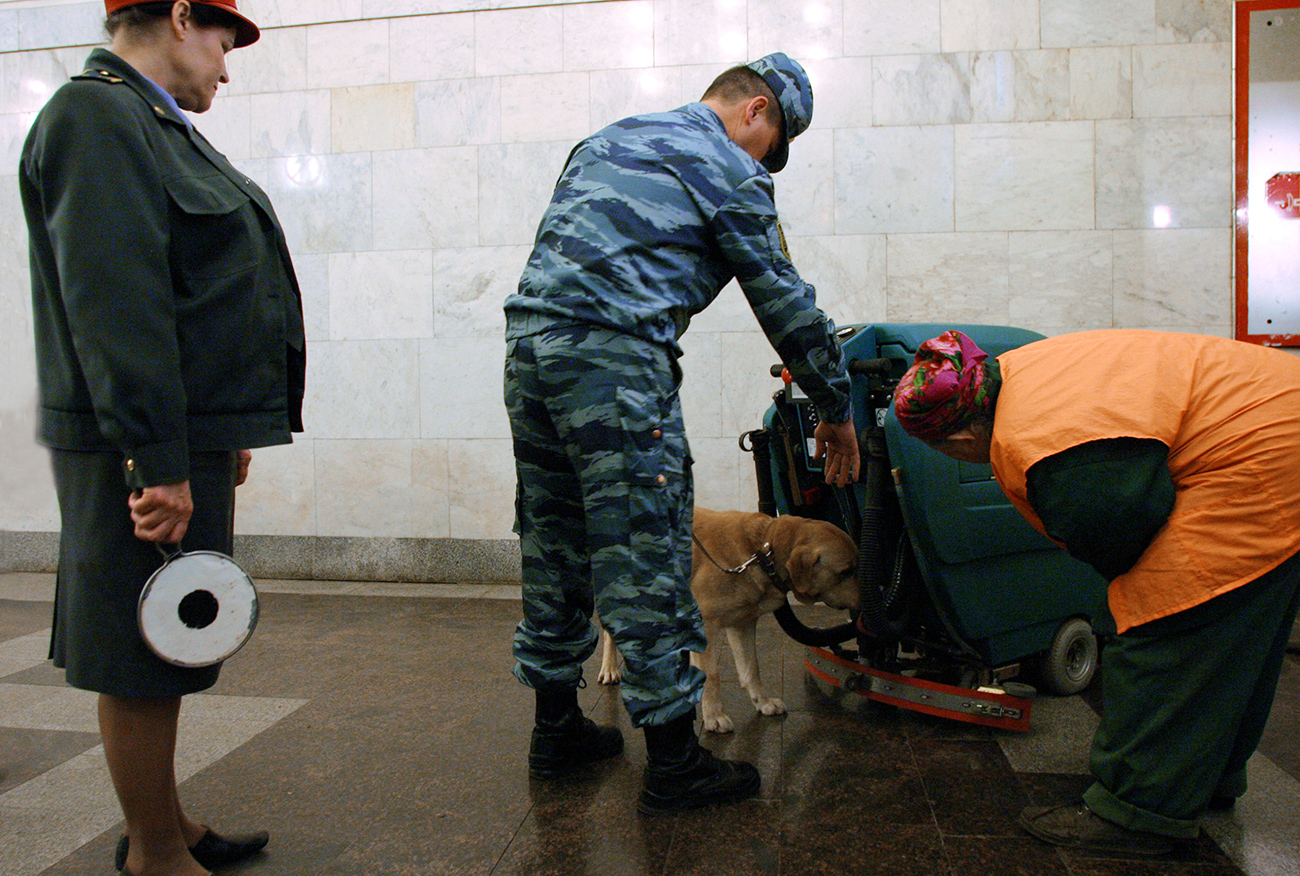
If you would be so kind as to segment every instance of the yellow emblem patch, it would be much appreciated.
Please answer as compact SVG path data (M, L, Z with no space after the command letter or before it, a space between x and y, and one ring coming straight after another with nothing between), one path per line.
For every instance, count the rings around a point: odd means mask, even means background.
M783 228L778 218L776 221L776 227L781 249L787 259L791 258Z

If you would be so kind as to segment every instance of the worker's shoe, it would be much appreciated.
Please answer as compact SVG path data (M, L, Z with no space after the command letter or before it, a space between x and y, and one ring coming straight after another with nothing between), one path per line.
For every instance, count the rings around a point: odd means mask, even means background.
M564 776L585 765L617 756L624 748L623 737L618 729L599 726L584 716L577 702L576 688L565 685L547 685L536 689L536 713L529 753L529 773L535 779L554 779Z
M1098 816L1082 800L1053 807L1029 807L1022 812L1018 820L1021 827L1036 838L1060 847L1089 852L1101 852L1156 857L1172 853L1186 843L1170 837L1127 829Z
M694 710L663 725L644 727L647 749L647 764L637 809L643 814L664 814L750 798L758 793L761 783L760 775L754 766L745 762L719 759L700 746L694 730Z

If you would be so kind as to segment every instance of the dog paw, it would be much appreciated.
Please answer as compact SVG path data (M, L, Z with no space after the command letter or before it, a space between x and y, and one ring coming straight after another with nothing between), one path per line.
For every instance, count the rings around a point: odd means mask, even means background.
M611 670L602 669L597 676L597 682L603 685L615 685L620 683L621 679L621 674L617 669Z
M783 701L778 698L765 698L754 701L754 704L757 711L761 714L767 716L780 715L785 714L787 710Z
M706 716L703 721L703 727L708 732L721 734L733 732L734 727L731 719L724 714L710 717Z

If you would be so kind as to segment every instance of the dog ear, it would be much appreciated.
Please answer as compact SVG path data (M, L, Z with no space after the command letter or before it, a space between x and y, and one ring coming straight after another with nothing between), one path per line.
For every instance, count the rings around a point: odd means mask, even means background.
M798 545L790 553L786 566L787 571L790 577L790 587L797 597L804 601L816 594L802 586L813 578L811 572L821 558L821 551L818 547L807 545Z

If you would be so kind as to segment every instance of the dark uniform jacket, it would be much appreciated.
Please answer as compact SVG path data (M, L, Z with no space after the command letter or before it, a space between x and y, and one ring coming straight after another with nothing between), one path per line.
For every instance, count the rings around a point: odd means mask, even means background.
M265 192L237 170L161 98L157 88L118 56L99 48L89 56L86 70L56 92L36 120L22 152L19 184L28 226L39 390L39 440L51 447L69 450L117 450L123 453L127 484L140 487L185 481L191 451L234 450L290 442L290 431L300 431L305 361L301 300L283 233Z

